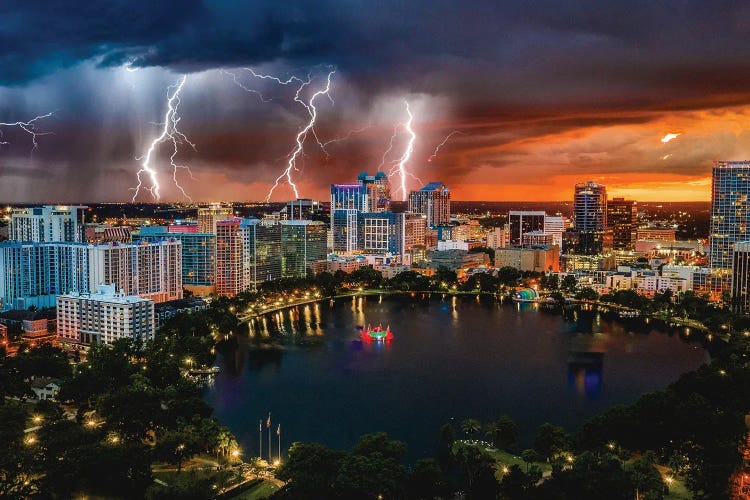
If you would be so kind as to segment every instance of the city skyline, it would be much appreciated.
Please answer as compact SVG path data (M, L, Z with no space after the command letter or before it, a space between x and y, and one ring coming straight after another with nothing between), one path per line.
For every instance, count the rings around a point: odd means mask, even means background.
M38 122L38 147L23 129L4 126L0 158L0 200L10 203L84 200L107 202L129 201L137 184L136 175L166 116L170 86L179 85L179 129L194 146L183 143L176 160L192 168L195 180L180 169L179 182L195 201L261 201L285 169L309 110L293 99L297 87L251 76L243 68L284 79L313 77L308 90L322 91L326 74L330 76L330 100L319 98L316 134L322 143L341 138L322 149L307 135L293 171L302 198L327 199L328 185L380 168L386 150L386 171L401 164L422 181L404 175L408 191L438 179L451 187L455 201L550 201L570 199L571 185L584 179L606 184L610 195L645 201L709 201L712 161L749 158L750 138L745 130L750 94L742 86L748 71L742 6L673 3L643 8L624 3L584 6L550 5L546 9L517 4L469 9L448 5L430 6L431 16L422 16L424 5L382 5L376 10L324 5L315 13L303 5L266 3L241 6L226 3L164 2L135 9L128 5L52 7L43 14L29 4L9 2L0 11L10 22L0 28L6 49L0 59L0 123L14 123L53 113ZM187 200L169 181L171 144L161 144L151 160L162 179L162 201ZM295 199L294 191L283 182L270 197L274 202ZM404 197L399 172L391 178L397 200ZM48 18L52 21L35 37L21 36ZM634 16L639 23L621 23L617 19ZM142 192L137 200L151 201L149 192Z

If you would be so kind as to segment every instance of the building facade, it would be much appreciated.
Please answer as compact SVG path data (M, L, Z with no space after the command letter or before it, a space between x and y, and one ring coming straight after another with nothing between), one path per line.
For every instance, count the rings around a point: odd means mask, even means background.
M418 191L412 191L409 195L409 212L422 214L426 216L427 225L431 227L444 225L450 223L450 191L442 182L432 182L427 184Z
M232 207L222 206L219 204L211 204L210 206L198 208L197 219L198 217L198 225L197 232L205 234L216 234L217 225L217 221L233 219L233 211Z
M296 221L280 221L281 229L281 261L282 277L290 277L294 278L305 277L311 273L312 263L326 258L326 228L323 222L302 220Z
M714 163L712 181L712 195L709 260L714 275L722 289L729 289L731 282L734 243L741 241L747 241L750 237L748 233L748 224L750 220L750 204L748 200L750 196L750 161L719 161Z
M242 220L238 218L216 221L216 268L215 280L216 294L224 296L233 297L246 289L243 268L243 240L240 230Z
M37 207L14 209L11 215L8 239L24 242L82 242L81 230L84 226L83 213L87 207L81 206L43 206Z
M510 232L510 245L515 246L521 246L523 235L530 232L537 231L544 231L545 221L546 215L544 211L509 211L508 221Z
M607 224L611 227L613 234L613 250L633 250L635 247L635 242L637 238L637 203L632 200L626 200L623 198L614 198L607 203Z
M242 255L244 288L255 288L262 282L282 278L281 257L281 225L278 221L270 219L243 219L240 228L242 240Z
M128 296L118 292L114 285L101 285L95 294L81 294L75 293L58 296L56 301L58 334L62 342L87 345L110 344L121 338L148 340L154 339L155 326L154 301L136 296Z

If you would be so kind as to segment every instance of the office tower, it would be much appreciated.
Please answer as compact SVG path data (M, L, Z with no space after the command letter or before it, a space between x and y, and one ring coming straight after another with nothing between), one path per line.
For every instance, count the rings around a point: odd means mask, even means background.
M278 220L268 219L243 219L240 225L240 231L242 239L242 259L243 277L245 288L256 288L260 283L281 278L282 274L281 263L281 225Z
M42 207L22 208L13 210L11 217L9 231L9 239L26 242L77 242L82 241L80 230L83 226L83 214L86 206L43 206Z
M607 203L607 214L606 218L608 226L612 229L613 235L613 250L634 250L637 237L637 202L630 200L626 200L623 198L614 198Z
M358 250L359 239L358 238L358 217L359 211L355 209L337 209L331 212L331 221L332 249L334 253L352 253Z
M358 231L359 235L359 248L365 253L371 253L382 254L386 253L401 254L399 223L404 219L399 214L395 214L391 212L378 212L376 213L363 213L359 214L359 227Z
M323 211L323 207L322 202L309 199L298 199L288 202L281 212L281 218L285 220L297 220L310 219L310 216L317 214Z
M409 195L409 211L422 214L426 216L428 226L432 227L450 223L450 191L442 182L430 182L418 191L412 191Z
M196 295L207 295L215 291L215 261L216 239L215 234L205 234L187 231L183 232L171 232L173 226L169 226L170 232L166 231L166 226L147 226L141 228L140 232L133 235L133 241L145 241L156 242L168 237L180 241L182 245L182 286ZM188 228L196 226L174 226L181 228Z
M154 301L136 296L127 296L117 291L115 285L100 285L96 293L90 294L72 293L58 296L56 301L57 313L57 331L62 342L87 345L110 344L121 338L149 340L154 339L155 325Z
M326 259L326 241L327 237L326 228L322 222L301 220L299 221L280 221L281 229L281 259L282 277L305 277L310 273L312 262Z
M612 249L612 230L607 228L607 208L606 189L603 185L591 181L584 183L575 184L574 205L575 229L567 230L563 235L563 252L584 255L595 255L607 253Z
M735 311L741 314L748 314L750 310L750 241L739 241L734 243L733 247L731 285L731 294L733 307Z
M136 295L153 300L158 303L183 298L182 277L182 243L174 238L165 238L160 240L151 242L143 241L131 244L121 244L115 243L92 245L87 245L89 256L89 290L95 290L99 284L112 284L125 295Z
M215 281L216 293L221 296L233 297L246 289L243 271L243 240L240 228L242 220L238 218L227 220L216 221L216 256L215 260L216 266Z
M747 200L750 195L750 161L719 161L714 163L712 183L712 207L710 229L710 248L709 255L712 272L722 289L729 289L732 265L733 247L736 242L749 240L748 231L748 224L750 220L750 205Z
M544 226L543 230L545 233L553 235L553 244L558 246L561 250L562 246L562 236L565 230L565 220L563 216L559 215L552 216L548 215L545 215L544 222Z
M391 193L390 183L387 175L383 172L378 172L373 176L368 175L365 171L358 175L358 183L364 186L367 198L362 211L367 212L375 212L390 211Z
M579 231L583 232L588 231L599 231L607 227L607 208L606 187L595 182L590 181L585 183L579 183L575 185L574 206L575 228Z
M211 204L210 206L198 208L198 232L205 234L216 234L216 230L217 222L223 220L228 220L233 218L233 212L232 207L221 206L220 204Z
M399 240L398 245L402 256L410 252L416 247L423 247L425 243L427 227L426 224L426 216L420 214L407 212L396 214L399 220L398 221Z
M510 245L514 246L518 246L522 245L523 234L534 231L544 231L545 219L546 215L544 211L509 211Z

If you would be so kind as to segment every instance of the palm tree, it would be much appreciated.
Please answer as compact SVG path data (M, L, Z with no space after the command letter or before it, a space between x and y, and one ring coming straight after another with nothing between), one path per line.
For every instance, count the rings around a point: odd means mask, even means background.
M498 448L498 443L501 437L500 436L501 430L499 425L495 422L491 422L485 426L485 434L486 436L495 448Z
M467 435L470 438L481 430L481 424L478 420L474 419L465 419L461 424L461 428Z

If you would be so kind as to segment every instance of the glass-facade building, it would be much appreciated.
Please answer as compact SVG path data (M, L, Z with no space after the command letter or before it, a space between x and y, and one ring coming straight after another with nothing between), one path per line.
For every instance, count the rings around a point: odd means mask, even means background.
M247 288L254 288L262 282L278 279L282 276L281 259L281 225L278 220L268 219L243 219L240 226L240 231L243 243L243 273Z
M214 234L207 233L169 232L165 226L150 226L141 228L140 232L133 235L133 241L158 241L166 237L173 238L182 243L182 274L183 286L190 288L213 288L215 284L215 249L216 239Z
M719 161L714 164L712 180L712 201L710 231L710 244L709 257L713 275L718 279L722 290L730 287L734 243L749 240L748 233L748 223L750 219L750 206L747 201L750 194L750 161Z
M313 262L326 259L327 253L326 242L327 238L326 227L322 222L301 220L293 221L280 221L281 231L281 261L282 277L298 278L307 276L311 271L311 266Z

